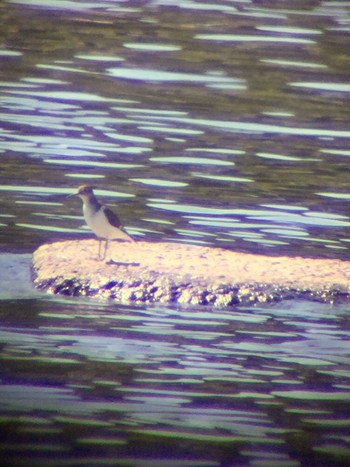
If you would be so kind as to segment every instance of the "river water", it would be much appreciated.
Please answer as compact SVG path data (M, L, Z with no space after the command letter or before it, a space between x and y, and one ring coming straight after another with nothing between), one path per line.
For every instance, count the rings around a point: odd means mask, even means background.
M142 240L182 242L208 245L259 254L323 257L349 260L349 194L350 3L346 1L219 1L84 1L12 0L0 4L0 154L1 158L0 219L1 262L11 271L1 279L1 316L0 455L4 465L277 466L344 465L350 463L350 306L297 301L251 307L241 306L223 309L128 305L46 296L28 287L28 273L20 274L35 248L47 241L91 236L84 224L79 200L65 198L83 183L92 184L103 201L116 209L129 233Z

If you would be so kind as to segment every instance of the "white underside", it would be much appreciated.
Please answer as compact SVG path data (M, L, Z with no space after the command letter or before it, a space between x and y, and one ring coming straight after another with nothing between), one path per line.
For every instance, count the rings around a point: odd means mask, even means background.
M84 217L87 224L95 234L99 238L107 239L111 240L116 239L121 239L125 240L130 241L130 237L124 232L118 228L111 225L108 221L104 213L104 208L102 208L98 211L94 212L86 207L84 202L83 209Z

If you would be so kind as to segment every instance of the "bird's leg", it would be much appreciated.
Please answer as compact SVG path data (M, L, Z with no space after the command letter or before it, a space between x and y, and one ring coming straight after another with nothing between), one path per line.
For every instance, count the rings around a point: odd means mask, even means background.
M103 258L101 256L101 249L102 239L100 238L98 239L99 243L98 254L97 260L102 260Z
M103 260L105 259L107 254L108 244L109 240L107 239L105 239L105 242L103 255L101 254L102 252L103 247L101 247L103 241L102 237L100 240L99 238L99 247L98 260L102 261Z
M103 259L106 259L108 247L109 247L109 241L111 240L107 239L106 240L105 249L105 253Z

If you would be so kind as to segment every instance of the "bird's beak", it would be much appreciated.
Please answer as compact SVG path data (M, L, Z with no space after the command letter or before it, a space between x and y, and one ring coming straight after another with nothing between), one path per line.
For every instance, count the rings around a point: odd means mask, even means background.
M77 196L77 193L72 193L74 194L67 195L66 199L67 198L71 198L69 197Z

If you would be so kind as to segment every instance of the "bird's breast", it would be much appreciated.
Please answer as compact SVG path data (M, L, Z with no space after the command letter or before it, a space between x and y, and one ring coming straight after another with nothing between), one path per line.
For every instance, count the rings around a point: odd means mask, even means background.
M103 238L108 238L108 228L109 226L105 217L102 208L97 211L92 209L87 206L84 206L83 211L85 220L87 224L96 235Z
M92 209L88 206L83 205L83 211L84 217L87 224L95 234L98 238L113 239L121 239L128 240L128 236L121 230L116 227L112 226L109 222L104 212L104 207L102 207L97 211Z

